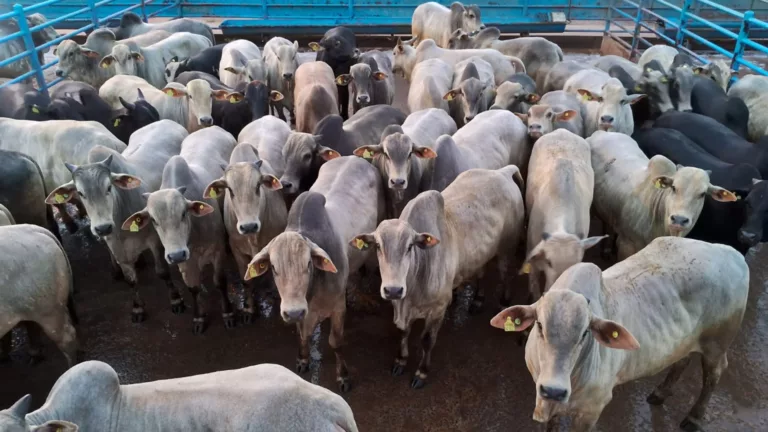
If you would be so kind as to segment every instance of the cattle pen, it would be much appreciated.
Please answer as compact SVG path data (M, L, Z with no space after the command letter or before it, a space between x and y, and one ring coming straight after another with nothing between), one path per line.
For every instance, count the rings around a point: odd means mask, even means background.
M392 377L392 362L401 334L393 325L393 307L380 295L378 275L362 274L347 286L344 353L353 385L349 392L339 392L333 351L327 341L333 327L324 321L311 332L308 364L303 374L294 374L298 330L281 319L281 295L273 285L256 293L252 323L237 315L249 306L243 283L233 262L228 262L226 290L239 321L232 327L222 324L217 290L203 287L209 325L203 334L193 334L189 304L183 314L170 313L166 283L158 277L146 252L137 266L146 305L146 321L132 323L127 306L134 300L134 288L112 278L114 261L103 239L92 233L89 218L74 221L76 231L60 222L62 244L72 268L80 347L78 361L99 360L114 368L121 385L136 384L159 394L168 388L152 388L153 382L271 363L289 368L264 372L274 381L314 383L350 406L360 431L490 432L543 430L543 425L532 419L536 389L525 360L526 346L510 334L490 328L489 321L498 313L501 293L494 289L505 283L527 288L523 267L514 269L508 281L491 276L480 278L489 288L483 310L473 311L474 287L466 286L454 291L434 353L429 383L420 389L411 388L411 374L416 368L423 342L413 337L407 373ZM218 44L244 38L260 46L276 35L299 43L298 63L312 62L316 54L309 44L340 25L354 31L360 51L379 47L390 59L396 42L410 37L412 12L424 0L266 0L235 2L227 0L1 0L0 11L0 44L14 49L0 49L0 91L20 82L39 91L40 100L51 100L57 87L73 81L53 74L60 62L52 50L67 39L82 43L93 30L118 27L124 13L134 12L147 24L187 18L210 25ZM486 26L499 27L503 39L539 35L562 46L566 60L593 60L600 52L636 61L647 47L670 44L702 66L716 59L729 65L732 83L749 74L768 76L768 2L762 0L477 0ZM728 351L728 366L710 401L704 426L711 431L768 431L768 248L760 244L744 255L749 266L749 298L739 334ZM659 374L616 387L597 425L596 431L675 431L700 392L702 371L696 359L664 406L651 406L645 399L665 377ZM10 361L3 357L5 346L0 346L0 432L4 432L3 411L26 394L32 394L32 410L40 407L57 379L69 368L54 343L21 326L14 330ZM410 83L397 75L392 106L407 114ZM594 263L604 270L613 264L596 248L587 250L583 261ZM223 415L237 417L230 409L251 413L257 410L238 402L224 408ZM52 28L57 34L40 42L34 34ZM172 265L171 275L177 287L183 286L181 273ZM512 304L528 304L522 289L514 294ZM239 383L236 375L222 382L236 390ZM594 217L589 236L600 236L599 228ZM33 337L45 355L32 355ZM35 13L46 17L44 22L28 20ZM157 430L176 430L158 421ZM282 430L278 427L260 429L252 423L250 430ZM411 333L421 333L421 322ZM8 68L26 62L24 68ZM203 399L208 406L218 401ZM438 0L447 7L451 0Z

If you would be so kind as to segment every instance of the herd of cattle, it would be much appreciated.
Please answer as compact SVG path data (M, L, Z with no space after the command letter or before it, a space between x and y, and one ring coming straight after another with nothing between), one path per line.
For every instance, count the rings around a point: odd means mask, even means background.
M94 30L82 46L67 40L57 47L57 76L70 78L52 90L50 103L24 84L2 88L0 116L0 225L2 289L0 296L0 334L5 336L1 355L8 356L10 330L21 322L36 321L74 366L77 347L72 275L52 207L70 231L78 229L66 206L72 204L110 251L114 273L136 289L130 315L137 324L146 318L135 265L144 251L153 254L156 274L167 283L172 313L184 313L186 304L169 271L175 265L191 295L194 333L203 333L209 323L202 297L202 271L211 264L226 328L254 321L254 290L274 283L279 293L281 319L297 326L300 339L297 373L308 371L310 337L318 323L328 318L340 392L351 388L343 351L347 280L359 272L380 271L380 296L391 302L401 338L391 373L402 375L409 360L408 338L414 321L424 320L420 359L410 385L419 389L427 382L433 348L454 289L468 282L476 286L471 310L482 308L486 289L476 282L491 268L503 284L502 302L510 298L516 273L528 273L530 305L509 306L491 320L494 327L527 335L525 360L536 384L535 420L555 426L559 415L574 415L574 429L591 430L617 385L670 368L667 378L648 398L648 403L661 404L690 361L690 353L702 353L703 388L681 428L699 430L709 398L727 364L726 352L740 327L747 301L749 273L743 254L763 240L768 202L768 77L746 76L729 88L730 72L725 64L695 65L687 55L667 46L652 46L636 62L606 55L589 64L564 60L559 46L538 36L501 40L498 29L483 26L479 7L424 3L413 12L413 39L397 42L392 56L382 51L360 52L350 29L336 27L311 46L318 60L299 64L297 43L275 36L261 49L245 39L216 45L209 26L186 18L150 25L128 12L118 28ZM87 430L154 430L165 423L167 429L246 430L233 424L269 424L276 430L357 430L350 409L341 398L273 365L122 387L113 369L103 363L86 361L62 375L42 409L28 414L28 397L0 414L0 430L61 430ZM217 398L203 406L183 390L184 413L176 416L155 399L153 412L146 413L146 399L163 389L174 395L181 384L209 388L215 382ZM236 310L228 296L225 269L231 254L246 285L244 310ZM605 271L582 261L585 250L602 243L604 253L616 252L619 262ZM407 114L392 106L397 72L410 81ZM589 237L591 214L602 220L607 235ZM209 415L224 406L242 417ZM281 410L259 409L270 402L283 404Z

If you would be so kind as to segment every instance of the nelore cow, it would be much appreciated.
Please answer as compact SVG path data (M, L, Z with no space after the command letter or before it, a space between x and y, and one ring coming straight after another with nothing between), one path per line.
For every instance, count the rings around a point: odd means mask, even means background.
M350 73L350 68L356 63L360 52L357 48L355 35L349 28L339 26L328 30L320 41L310 43L310 48L317 52L316 61L326 63L330 66L333 77ZM338 86L336 96L336 109L345 120L349 117L348 107L349 93L347 86Z

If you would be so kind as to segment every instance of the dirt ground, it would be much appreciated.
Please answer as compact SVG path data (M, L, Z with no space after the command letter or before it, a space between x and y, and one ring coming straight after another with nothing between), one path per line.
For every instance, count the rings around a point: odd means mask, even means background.
M418 330L411 340L412 355L405 375L393 378L389 373L398 341L392 321L392 306L380 299L372 303L350 298L346 325L347 357L354 389L343 396L353 409L360 431L530 431L539 427L532 419L535 389L524 362L524 348L517 345L516 338L490 327L488 322L496 311L500 289L488 295L484 312L473 317L467 313L471 292L459 292L438 336L428 386L416 391L408 386L419 356ZM261 314L254 324L226 331L220 318L218 294L212 290L208 296L210 326L204 335L192 335L192 318L189 307L184 315L171 314L164 284L153 275L149 264L139 274L148 317L143 324L130 323L131 290L124 283L112 281L106 246L92 237L85 221L77 234L64 233L64 244L74 268L77 310L81 320L78 330L84 359L104 360L115 368L124 384L179 377L272 362L293 369L297 350L296 328L284 324L278 314L279 298L275 292L260 292ZM768 292L766 288L768 250L750 252L751 289L742 331L729 353L729 366L711 400L707 417L708 431L768 431L768 354L764 351L768 340ZM693 404L701 386L701 369L695 361L680 383L676 393L663 407L652 407L644 400L663 376L655 376L617 388L597 427L602 431L675 431ZM46 359L34 366L28 364L24 331L15 330L12 362L0 365L0 407L6 407L25 394L32 393L35 405L41 405L57 377L67 369L65 359L47 339L43 348ZM326 322L314 335L310 371L305 378L335 391L334 357L327 343L328 327ZM399 79L396 105L404 109L408 85ZM518 278L503 282L515 285L520 298L526 288L525 281ZM375 297L379 286L375 283L358 289ZM231 297L241 303L239 293L231 286ZM174 274L174 283L184 286L178 273ZM192 304L186 292L186 305Z

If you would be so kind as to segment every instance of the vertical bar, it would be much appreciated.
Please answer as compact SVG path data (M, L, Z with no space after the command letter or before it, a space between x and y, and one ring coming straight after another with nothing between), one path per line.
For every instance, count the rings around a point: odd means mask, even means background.
M146 24L148 21L145 8L145 0L141 0L141 15L142 19Z
M523 16L527 16L529 3L529 0L524 0L523 3Z
M89 9L90 9L93 28L95 31L98 27L99 19L95 4L97 0L87 0L87 4Z
M645 0L638 0L638 8L635 20L635 27L632 42L630 54L630 59L634 58L636 52L639 41L639 37L641 28L640 24L642 20Z
M184 17L183 10L183 0L176 0L176 4L178 5L178 14L177 18L182 18Z
M615 2L616 1L611 1L608 6L606 12L606 17L605 22L606 20L604 31L604 35L609 36L613 17L612 11L613 13L613 6ZM617 0L620 1L622 0Z
M268 5L267 0L262 0L262 18L264 19L268 18Z
M743 55L745 45L743 41L749 39L749 33L750 27L749 20L754 19L754 12L750 10L744 13L739 33L734 49L734 53L731 64L731 68L735 75L738 72L740 64L740 60Z
M354 0L348 0L348 16L350 19L354 17Z
M682 46L685 36L683 31L687 26L688 14L693 0L684 0L681 9L680 19L677 31L675 38L675 46L678 47Z
M49 98L46 81L41 66L29 28L24 13L23 6L19 4L14 4L13 9L16 15L20 32L26 49L28 60L31 66L35 71L35 76L38 84L39 90L45 97L47 99Z

